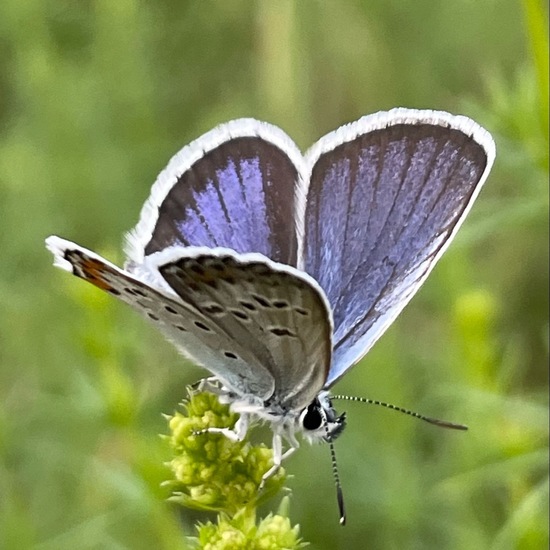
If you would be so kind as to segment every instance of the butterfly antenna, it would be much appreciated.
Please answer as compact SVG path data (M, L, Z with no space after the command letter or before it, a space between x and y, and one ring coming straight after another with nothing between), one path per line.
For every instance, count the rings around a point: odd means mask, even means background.
M321 408L321 410L326 437L329 446L331 458L331 465L333 476L335 482L337 494L337 499L340 517L339 522L342 526L346 524L346 515L343 494L337 463L333 440L330 434L327 420L325 412Z
M366 398L342 395L330 396L330 400L343 400L376 405L397 411L424 421L437 426L444 428L466 431L468 427L464 425L425 416L418 413L392 404Z

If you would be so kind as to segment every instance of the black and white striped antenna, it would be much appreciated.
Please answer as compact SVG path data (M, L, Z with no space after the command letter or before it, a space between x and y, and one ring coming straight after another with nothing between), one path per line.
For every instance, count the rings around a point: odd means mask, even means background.
M388 403L366 398L342 395L330 395L331 400L343 400L375 405L384 407L419 419L434 425L444 428L466 431L468 427L464 425L451 422L426 416L410 410Z
M343 494L340 478L338 470L336 456L333 439L329 431L329 426L325 411L321 406L320 410L322 417L327 441L329 445L331 460L331 464L333 476L335 482L337 494L337 499L340 517L339 522L342 527L346 522L346 515Z

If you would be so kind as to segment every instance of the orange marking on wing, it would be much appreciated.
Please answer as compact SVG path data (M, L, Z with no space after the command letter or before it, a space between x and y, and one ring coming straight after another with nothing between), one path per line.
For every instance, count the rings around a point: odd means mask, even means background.
M86 280L103 290L108 291L113 290L110 284L104 280L103 275L106 272L112 272L104 263L94 259L88 258L82 260L81 266L81 270Z

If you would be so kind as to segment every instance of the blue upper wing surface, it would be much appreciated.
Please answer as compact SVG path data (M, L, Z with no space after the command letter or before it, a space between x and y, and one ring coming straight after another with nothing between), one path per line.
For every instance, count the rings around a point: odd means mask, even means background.
M206 134L179 152L159 176L143 209L139 223L129 235L127 249L129 267L142 264L146 257L173 245L231 248L239 253L258 252L275 261L296 266L297 240L295 217L295 196L299 192L302 157L293 142L279 128L251 119L241 119L223 125Z
M334 350L332 366L326 384L328 388L367 352L417 291L451 240L471 205L489 171L494 155L494 143L485 131L465 117L453 117L444 113L399 110L385 114L387 119L368 117L323 138L308 154L311 170L305 215L305 235L302 261L304 270L317 280L326 293L334 315Z

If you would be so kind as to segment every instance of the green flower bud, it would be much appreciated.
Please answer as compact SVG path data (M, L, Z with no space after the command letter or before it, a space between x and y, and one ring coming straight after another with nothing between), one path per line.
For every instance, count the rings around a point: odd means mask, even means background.
M229 406L220 404L217 396L210 393L194 393L189 390L189 399L183 403L184 412L178 412L169 419L170 434L167 438L175 456L169 463L173 478L165 483L173 492L171 500L195 509L224 512L231 517L244 507L254 507L275 494L283 487L286 476L283 467L266 482L264 489L260 494L259 489L263 474L273 465L273 451L262 444L253 446L247 441L234 442L222 434L196 433L211 427L233 429L239 415L230 411Z
M254 550L296 550L307 545L299 537L299 526L292 527L288 518L280 513L282 509L288 509L288 497L284 498L283 505L277 514L270 514L256 525L255 513L249 509L243 509L231 519L225 514L221 514L216 524L209 522L198 526L198 536L194 541L196 548L203 550L233 550L237 549Z

